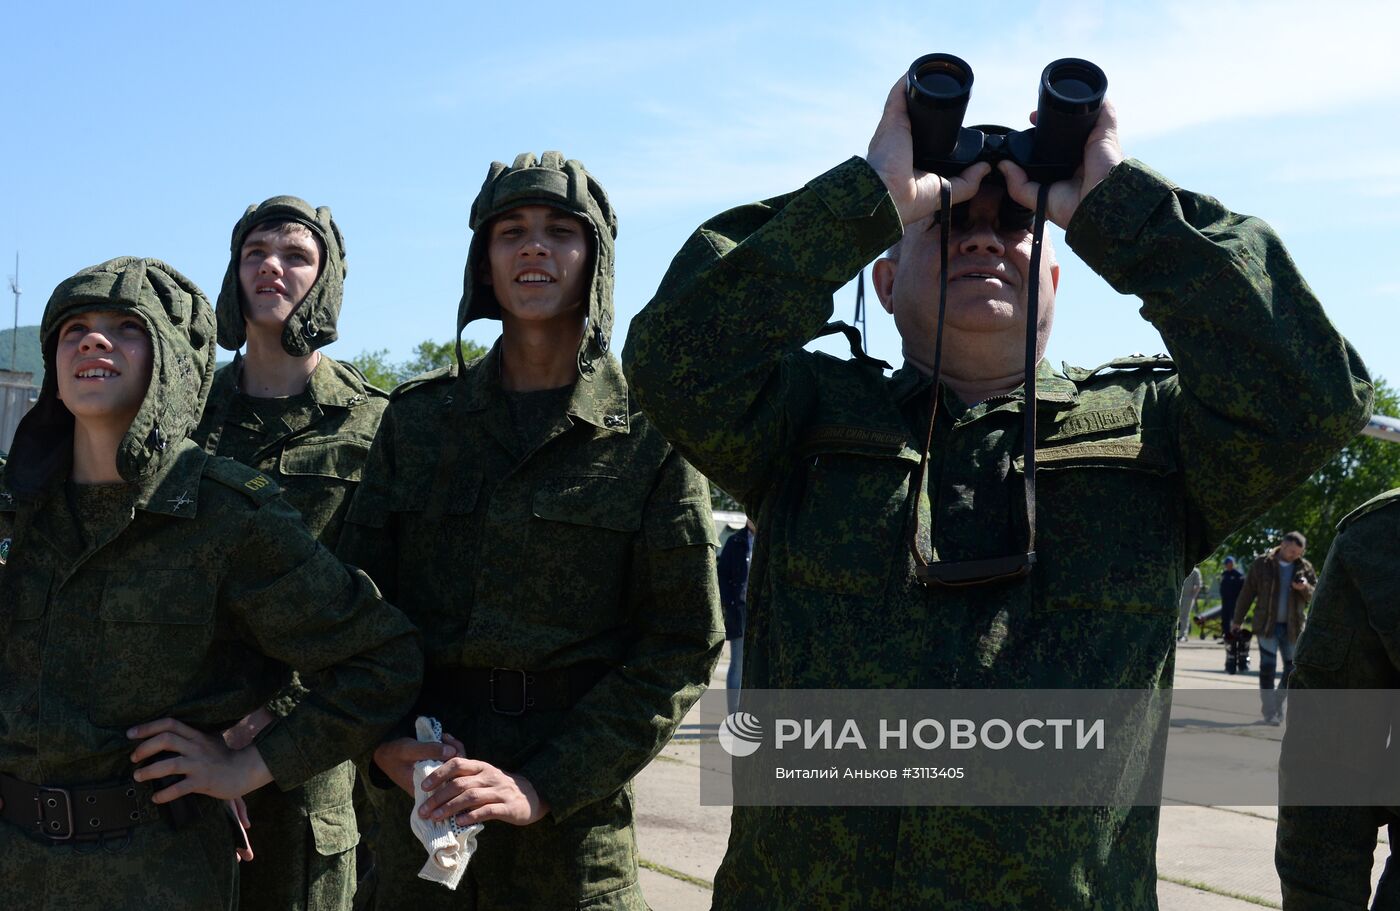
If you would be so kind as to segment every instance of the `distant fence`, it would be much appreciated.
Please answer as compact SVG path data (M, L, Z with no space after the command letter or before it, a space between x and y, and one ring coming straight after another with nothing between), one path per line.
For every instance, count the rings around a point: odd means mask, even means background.
M21 419L33 404L39 390L32 385L33 373L0 370L0 451L8 451L13 440L15 432Z

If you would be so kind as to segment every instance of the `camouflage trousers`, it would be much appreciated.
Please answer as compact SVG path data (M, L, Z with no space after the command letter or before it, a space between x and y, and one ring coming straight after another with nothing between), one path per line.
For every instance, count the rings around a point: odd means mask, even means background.
M356 887L355 847L359 840L352 798L355 775L354 764L346 762L285 793L271 784L245 797L252 827L248 833L256 856L253 862L240 865L240 911L350 911Z
M434 911L440 909L470 911L649 911L640 890L630 785L608 799L582 809L561 824L548 817L526 828L490 821L478 835L478 848L456 890L417 877L428 855L409 827L412 799L397 788L385 789L366 785L381 827L375 847L379 876L374 905L375 911Z
M129 835L99 843L42 843L8 822L0 822L0 907L8 911L73 911L77 909L102 909L108 911L230 911L237 906L238 886L232 823L221 805L208 800L202 817L178 832L162 820L137 826Z

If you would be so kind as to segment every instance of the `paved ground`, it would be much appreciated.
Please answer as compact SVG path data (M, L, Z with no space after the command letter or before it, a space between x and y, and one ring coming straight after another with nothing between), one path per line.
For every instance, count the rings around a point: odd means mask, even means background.
M1172 799L1174 787L1168 780L1158 842L1158 894L1161 911L1237 911L1280 906L1280 890L1273 866L1275 808L1187 805ZM712 880L728 840L729 809L699 805L699 739L707 734L692 717L669 746L635 781L640 852L645 866L641 877L648 901L656 911L703 911L710 906ZM1175 679L1178 689L1258 688L1256 675L1230 677L1223 674L1223 652L1216 642L1193 640L1179 647ZM1228 756L1239 738L1278 738L1281 731L1257 725L1254 717L1227 717L1213 706L1201 706L1193 715L1207 720L1183 740L1184 748L1212 756ZM1372 880L1378 876L1390 846L1380 844ZM727 655L716 671L713 686L723 688Z

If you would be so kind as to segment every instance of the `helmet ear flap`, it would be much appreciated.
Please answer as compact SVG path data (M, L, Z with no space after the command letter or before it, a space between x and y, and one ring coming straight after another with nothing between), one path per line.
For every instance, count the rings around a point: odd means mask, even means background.
M607 229L614 239L617 235L618 225L617 215L611 206L607 196L600 183L590 174L587 178L587 187L589 195L598 207L606 222Z

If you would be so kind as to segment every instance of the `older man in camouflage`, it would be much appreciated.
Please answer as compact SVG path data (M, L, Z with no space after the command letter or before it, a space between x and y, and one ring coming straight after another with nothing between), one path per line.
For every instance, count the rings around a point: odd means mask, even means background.
M320 350L336 339L346 268L344 241L328 207L315 208L295 196L276 196L248 208L233 228L229 261L216 307L219 345L229 350L247 349L215 374L209 400L193 439L211 454L232 458L275 479L322 545L335 549L348 506L388 399L351 366L329 358ZM247 798L255 860L243 868L239 904L248 911L274 908L325 911L349 907L355 894L357 827L352 802L355 768L349 761L290 792L264 788ZM283 715L301 694L292 677L269 709ZM258 720L240 729L251 732Z
M1271 230L1122 157L1112 107L1105 103L1076 177L1049 187L1048 213L1081 258L1121 293L1137 295L1174 357L1124 358L1093 369L1037 367L1038 559L1028 574L992 585L945 587L920 581L923 562L991 560L1024 551L1030 532L1022 484L1024 355L1031 241L1027 213L1039 188L1008 162L994 184L984 162L953 178L948 299L941 388L930 388L939 276L938 177L915 171L902 81L892 90L865 159L850 159L792 193L724 213L703 225L680 250L653 301L633 322L624 356L629 380L646 413L692 462L760 518L744 681L753 688L1154 688L1170 686L1179 582L1228 532L1305 478L1363 425L1373 393L1365 368L1327 319ZM736 807L726 856L715 882L715 909L877 908L1155 908L1156 807L918 807L882 808ZM842 360L802 350L830 318L833 292L895 243L894 255L875 263L874 283L903 340L905 365L888 378L868 356ZM1045 351L1060 270L1049 253L1041 261L1037 350ZM1237 345L1239 326L1249 326L1250 345Z

